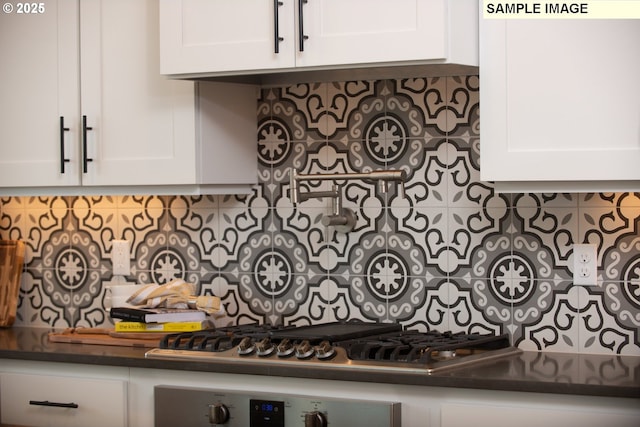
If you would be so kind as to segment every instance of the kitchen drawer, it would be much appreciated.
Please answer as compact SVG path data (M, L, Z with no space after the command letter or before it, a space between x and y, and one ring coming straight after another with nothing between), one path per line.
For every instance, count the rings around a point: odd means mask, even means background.
M96 379L15 373L1 373L0 378L0 423L5 424L58 427L100 427L127 426L127 382L122 380ZM67 406L48 406L34 403L41 402L59 403Z

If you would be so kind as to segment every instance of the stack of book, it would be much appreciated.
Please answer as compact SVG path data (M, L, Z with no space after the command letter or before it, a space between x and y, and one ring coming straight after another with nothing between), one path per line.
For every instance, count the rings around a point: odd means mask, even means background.
M147 309L127 307L112 307L110 310L110 317L115 320L115 332L166 332L164 333L176 332L197 331L211 328L213 326L208 315L203 311L192 309L179 309L161 308Z

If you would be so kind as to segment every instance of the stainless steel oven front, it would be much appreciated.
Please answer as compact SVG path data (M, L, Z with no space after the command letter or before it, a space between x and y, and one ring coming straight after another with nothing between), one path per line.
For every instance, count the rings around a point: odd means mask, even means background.
M368 400L340 399L289 394L240 392L200 388L169 386L156 386L154 390L155 418L155 427L199 426L258 427L290 427L294 426L317 427L335 426L362 427L401 427L401 412L400 403Z

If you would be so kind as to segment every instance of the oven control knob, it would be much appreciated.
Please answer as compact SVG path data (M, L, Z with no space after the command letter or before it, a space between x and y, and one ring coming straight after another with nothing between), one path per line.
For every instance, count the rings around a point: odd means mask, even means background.
M328 360L333 358L336 354L335 348L331 344L329 341L323 341L316 347L316 357L320 360Z
M237 350L239 355L244 356L249 355L253 353L255 349L255 345L253 339L249 337L246 337L242 339L238 345Z
M229 410L223 403L218 403L209 405L209 424L225 424L229 419Z
M315 351L314 347L312 346L308 340L303 340L296 348L296 357L299 359L308 359L312 357L314 355Z
M322 413L318 411L314 411L305 414L305 427L327 427L327 420L326 416Z

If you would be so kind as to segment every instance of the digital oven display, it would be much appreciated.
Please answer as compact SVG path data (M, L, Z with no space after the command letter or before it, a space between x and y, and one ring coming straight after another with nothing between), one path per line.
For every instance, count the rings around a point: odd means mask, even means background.
M280 401L250 399L250 427L284 427L284 402Z

